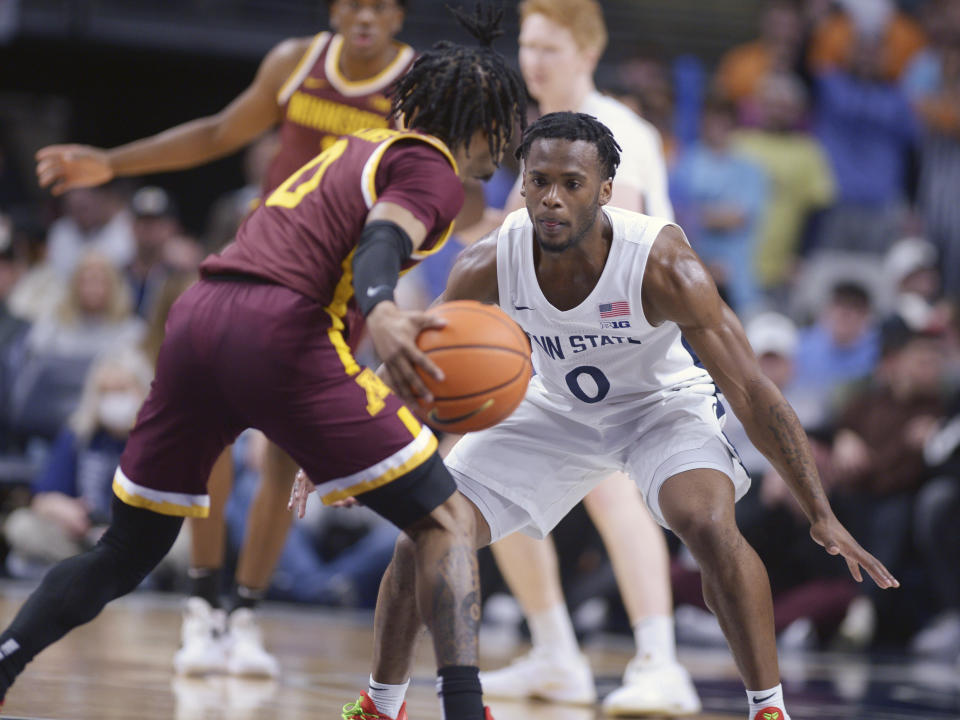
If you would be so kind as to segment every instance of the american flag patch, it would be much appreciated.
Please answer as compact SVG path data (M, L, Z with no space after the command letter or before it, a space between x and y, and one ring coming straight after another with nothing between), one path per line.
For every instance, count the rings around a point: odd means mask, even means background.
M615 301L617 302L599 304L600 318L609 318L630 315L630 307L628 301Z

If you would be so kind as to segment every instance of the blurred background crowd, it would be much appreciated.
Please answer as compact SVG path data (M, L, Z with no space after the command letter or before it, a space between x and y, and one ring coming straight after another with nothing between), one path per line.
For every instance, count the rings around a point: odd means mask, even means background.
M811 543L804 518L782 481L750 443L731 413L727 429L754 481L750 494L737 506L740 525L767 565L774 590L777 629L783 646L901 649L953 662L960 656L960 342L960 0L741 0L722 3L608 0L603 3L613 42L597 73L598 86L650 121L662 135L676 217L742 321L765 370L795 406L815 449L823 481L843 523L902 580L902 591L882 594L848 580L846 566ZM107 518L113 470L150 382L167 312L204 257L228 243L255 198L278 139L267 134L243 153L201 169L72 191L56 200L36 186L32 155L40 146L56 142L84 142L109 147L220 108L248 83L264 50L281 38L326 27L323 2L188 0L165 3L0 0L0 492L2 496L2 574L28 578L95 541ZM395 531L361 510L320 509L318 502L291 533L270 593L276 599L372 608L379 577L391 554ZM556 533L568 598L581 631L628 630L611 569L592 525L576 511ZM676 547L673 576L680 642L724 642L702 601L697 570L683 548ZM238 479L227 513L231 549L236 552L262 459L263 438L251 432L234 448ZM405 278L402 295L406 304L424 306L439 294L461 242L455 235L442 254ZM420 48L452 34L433 0L413 0L401 38ZM472 186L460 227L504 201L518 170L509 164L486 187ZM148 583L155 588L182 589L185 549L178 549ZM486 612L491 621L512 622L515 615L500 597L493 564L488 562L484 591L499 598ZM516 59L516 16L508 9L503 51Z

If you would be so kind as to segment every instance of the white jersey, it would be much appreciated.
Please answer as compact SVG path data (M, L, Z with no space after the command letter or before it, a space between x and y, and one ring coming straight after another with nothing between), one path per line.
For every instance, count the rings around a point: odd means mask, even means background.
M525 209L510 214L498 232L497 261L500 307L519 324L531 340L535 377L526 399L549 410L568 414L599 429L629 424L679 389L708 396L717 393L712 379L683 343L679 327L671 321L652 327L644 317L642 305L643 277L651 247L663 227L671 221L615 208L603 207L613 229L612 242L606 264L592 293L577 307L563 312L547 302L536 277L533 255L533 226Z
M587 95L578 111L595 117L610 129L622 150L620 163L614 180L615 184L628 184L638 190L643 197L643 208L647 214L672 220L674 216L673 208L669 198L667 175L660 135L654 127L618 100L594 91Z

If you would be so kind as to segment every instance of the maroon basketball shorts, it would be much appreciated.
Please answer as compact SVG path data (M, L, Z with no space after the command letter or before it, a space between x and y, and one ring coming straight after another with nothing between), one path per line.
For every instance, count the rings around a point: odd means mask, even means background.
M235 279L204 279L188 290L171 310L153 384L123 453L113 486L116 494L128 504L171 515L203 517L208 513L207 479L218 455L247 427L257 428L283 449L309 474L325 503L368 493L368 501L381 494L398 506L392 520L409 520L426 514L451 496L456 486L438 461L438 472L424 472L438 445L435 438L370 369L357 365L342 334L342 324L334 313L307 297L279 285ZM382 504L368 503L383 514Z

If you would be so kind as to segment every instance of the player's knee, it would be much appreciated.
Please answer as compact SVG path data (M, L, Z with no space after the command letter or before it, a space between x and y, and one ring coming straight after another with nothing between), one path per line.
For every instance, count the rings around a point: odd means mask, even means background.
M399 585L408 585L413 586L415 579L416 557L416 542L405 533L401 533L397 539L392 560L392 580Z
M739 535L739 531L727 512L722 509L702 509L698 508L674 513L670 519L671 528L698 559L721 551L731 545Z
M177 538L183 522L182 517L164 515L148 510L132 507L115 498L112 509L112 523L94 549L108 559L115 571L115 579L122 594L131 591L146 577L167 554Z
M472 544L476 543L477 527L476 512L472 504L460 492L456 492L445 501L432 510L429 514L405 531L415 540L425 531L439 531L467 539Z

